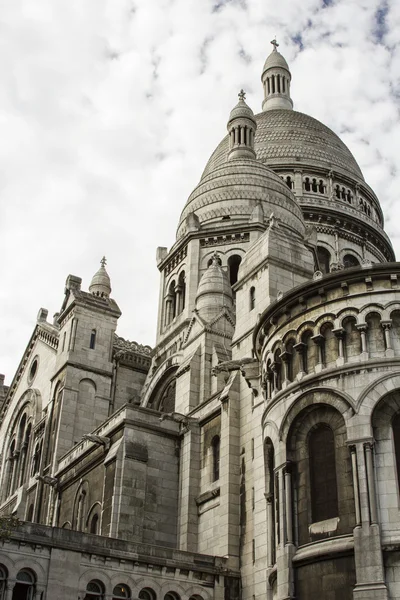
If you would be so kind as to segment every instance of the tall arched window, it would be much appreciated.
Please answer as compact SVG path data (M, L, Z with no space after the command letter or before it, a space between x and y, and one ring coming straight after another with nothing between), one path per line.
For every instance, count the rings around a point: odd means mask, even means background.
M397 480L399 490L400 492L400 413L397 413L394 417L392 423L393 436L394 442L396 462Z
M342 326L345 331L345 336L344 340L345 344L345 355L347 360L354 356L358 356L361 352L361 337L359 332L356 326L356 321L355 317L346 317L343 321Z
M83 600L104 600L105 589L104 585L101 581L97 580L93 580L88 583L86 590L86 594Z
M252 286L249 291L249 310L252 311L255 307L255 288L256 287Z
M274 474L275 464L274 447L270 438L267 438L265 442L264 451L265 484L265 491L267 503L267 508L269 512L268 517L268 539L271 553L270 558L271 565L275 564L276 560L275 551L276 553L276 529L275 524L276 520L275 515L275 472Z
M10 495L12 491L12 486L14 475L16 464L16 458L15 454L16 442L14 438L10 446L8 457L8 469L6 489L6 498Z
M94 328L91 332L90 341L90 349L95 349L96 339L96 331Z
M96 513L91 517L90 524L90 533L94 534L98 534L99 524L99 517L98 513Z
M26 465L27 461L32 427L30 423L26 430L25 434L24 439L21 445L20 465L19 478L19 486L23 485L25 481L26 469Z
M33 572L27 569L23 569L18 572L16 579L16 583L13 590L12 600L33 600L35 593L35 588L36 578Z
M186 280L185 273L186 272L182 271L179 276L178 280L178 284L176 287L176 302L177 306L176 311L178 315L183 311L185 307L186 297Z
M308 442L311 491L311 510L313 523L323 521L338 516L338 502L336 470L335 447L334 435L332 429L326 425L320 425L310 433Z
M330 253L326 248L319 246L317 248L317 255L319 270L324 274L328 274L330 271L330 267L331 257Z
M237 255L233 255L228 258L228 262L227 263L228 265L229 279L231 286L235 284L237 282L238 278L239 267L242 259L241 256Z
M385 348L384 332L381 326L381 317L378 313L374 312L369 314L366 318L366 322L368 326L367 331L368 349L370 356L375 356L380 353L384 352Z
M212 481L217 481L220 476L220 438L218 435L213 437L211 444L212 454Z
M8 574L7 570L5 566L0 564L0 600L6 600L6 596L7 582Z
M118 584L118 585L114 587L112 600L130 599L131 597L131 591L129 587L124 584Z

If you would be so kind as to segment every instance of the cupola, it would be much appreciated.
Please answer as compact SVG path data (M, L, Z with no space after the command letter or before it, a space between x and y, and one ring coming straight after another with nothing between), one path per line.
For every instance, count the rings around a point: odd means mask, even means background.
M271 43L273 46L273 50L266 60L264 66L262 76L262 81L264 89L264 100L262 105L263 111L275 109L284 109L293 110L293 103L290 97L290 89L291 75L288 64L285 59L277 50L279 44L274 39Z
M233 305L233 298L232 291L227 274L221 265L221 261L217 253L214 253L211 259L211 262L207 270L203 275L198 286L196 298L196 309L201 317L209 321L220 313L222 308L225 307L232 311Z
M228 122L227 127L229 135L229 150L228 159L247 158L254 159L256 156L254 149L254 136L257 127L253 112L249 106L245 103L245 94L242 89L238 95L239 101L235 107L231 111Z
M110 278L105 268L106 263L106 259L104 256L100 262L101 266L99 270L95 274L92 279L89 289L89 292L96 296L108 298L111 292L111 287Z

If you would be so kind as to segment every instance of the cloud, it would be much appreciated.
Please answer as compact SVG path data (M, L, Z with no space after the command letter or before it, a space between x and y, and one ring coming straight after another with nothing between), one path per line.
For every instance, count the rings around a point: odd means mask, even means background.
M42 0L41 4L20 0L3 7L0 44L0 119L2 135L0 146L0 189L1 197L0 246L2 261L0 299L0 368L9 383L31 333L40 305L55 313L61 306L65 277L70 273L81 276L86 289L103 253L107 255L114 296L123 312L118 329L122 336L148 344L155 344L159 276L155 262L155 247L173 244L180 212L200 176L208 158L225 133L226 120L241 87L246 88L248 102L257 113L262 102L261 69L275 34L292 69L294 107L319 119L338 132L357 158L366 178L380 198L395 247L399 249L397 192L399 188L400 6L394 0L378 3L374 0L280 0L230 0L96 0L78 1Z

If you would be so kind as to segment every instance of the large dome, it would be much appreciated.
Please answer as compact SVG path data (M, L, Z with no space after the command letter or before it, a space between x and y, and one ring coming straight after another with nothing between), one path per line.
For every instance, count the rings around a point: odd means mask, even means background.
M362 173L355 159L348 148L333 131L317 120L307 115L296 111L283 109L273 109L255 115L257 126L254 147L258 160L273 168L277 167L294 166L303 167L308 166L341 172L360 181L364 181ZM218 146L210 158L203 173L202 179L216 168L222 166L227 160L229 149L229 140L227 135Z

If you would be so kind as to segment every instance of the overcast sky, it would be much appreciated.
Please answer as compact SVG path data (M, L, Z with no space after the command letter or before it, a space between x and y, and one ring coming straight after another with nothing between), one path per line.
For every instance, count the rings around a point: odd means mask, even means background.
M397 197L400 186L400 1L394 0L185 0L15 0L2 6L0 21L0 184L0 253L1 259L0 308L0 371L11 381L33 329L39 307L48 308L50 319L62 304L65 279L69 273L80 276L86 290L103 254L107 257L114 297L123 312L117 332L126 338L153 346L155 339L159 275L155 261L156 247L173 245L179 215L215 146L224 137L227 118L242 86L255 113L260 111L262 99L261 70L275 34L292 71L292 96L296 109L318 118L340 135L358 160L367 181L379 196L395 251L400 257L400 204Z

